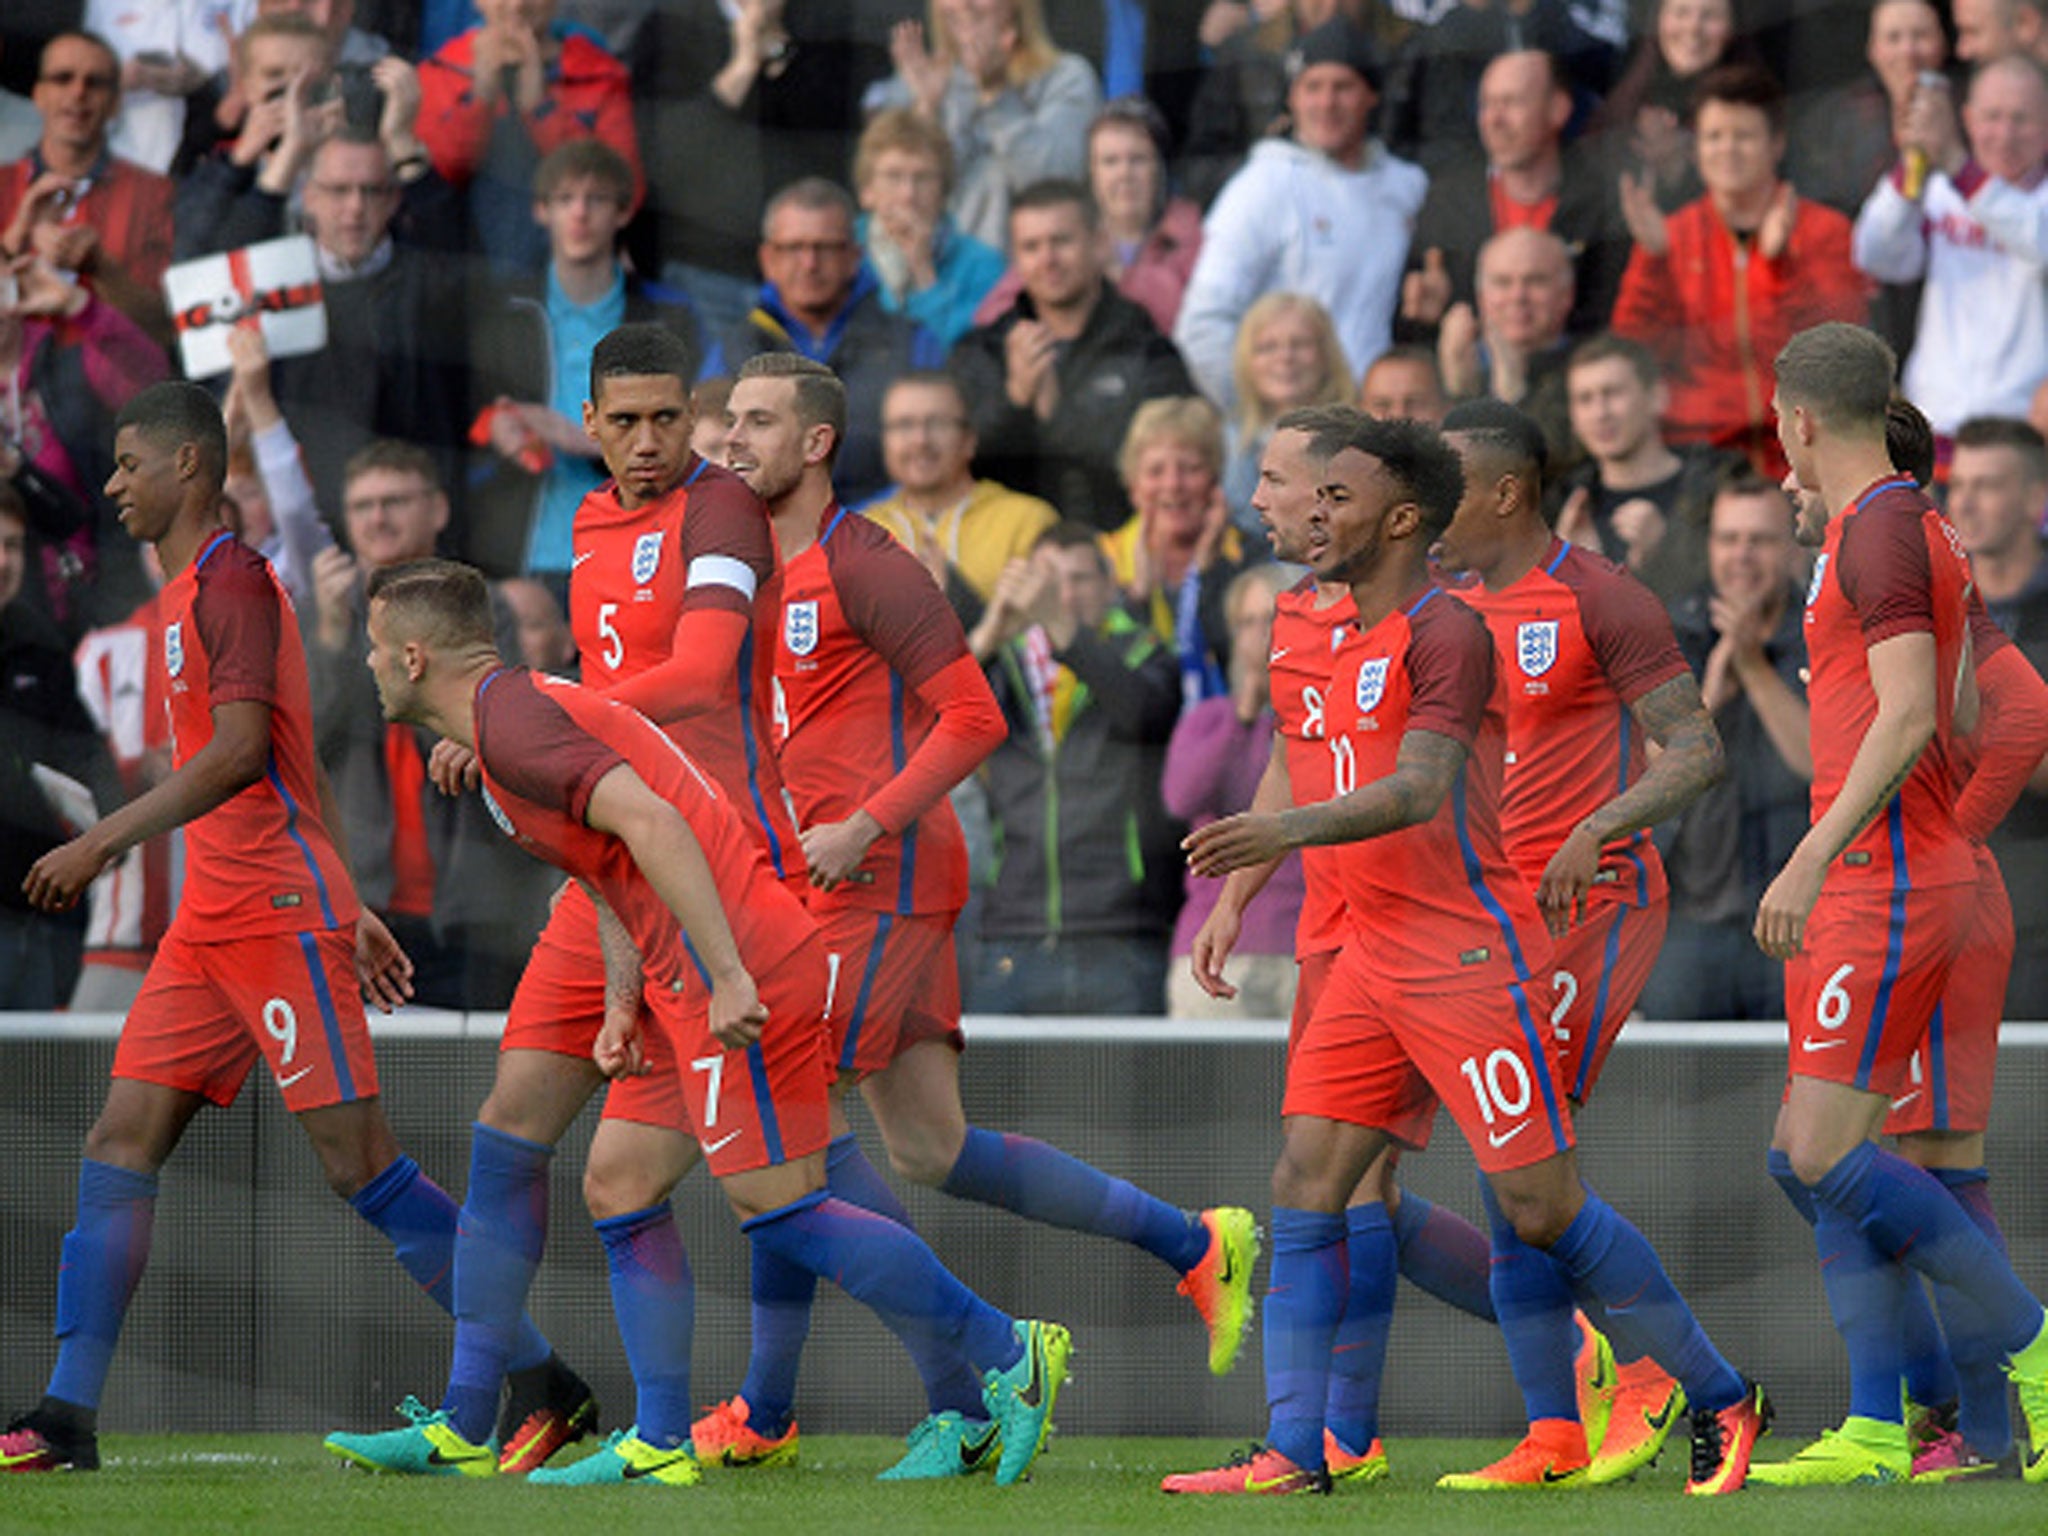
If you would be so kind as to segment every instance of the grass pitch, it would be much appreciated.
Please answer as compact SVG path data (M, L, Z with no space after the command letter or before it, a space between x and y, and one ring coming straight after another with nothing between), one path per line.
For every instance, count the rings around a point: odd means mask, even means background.
M710 1472L697 1490L644 1487L592 1490L528 1488L519 1482L380 1478L345 1468L310 1437L107 1437L101 1442L106 1469L99 1474L0 1477L0 1532L114 1533L289 1531L294 1536L399 1532L412 1536L503 1536L601 1529L605 1536L642 1532L846 1536L977 1536L983 1532L1220 1532L1228 1536L1377 1527L1409 1536L1487 1531L1532 1536L1723 1533L1729 1536L1877 1536L1886 1532L2048 1532L2048 1490L2015 1483L1806 1491L1752 1490L1725 1500L1685 1499L1682 1442L1633 1484L1599 1490L1522 1494L1447 1494L1431 1488L1437 1474L1482 1465L1506 1447L1504 1442L1425 1440L1394 1441L1392 1480L1323 1498L1170 1498L1155 1491L1163 1473L1213 1464L1230 1449L1226 1443L1166 1439L1080 1438L1055 1440L1026 1485L999 1491L987 1477L940 1484L883 1485L873 1479L900 1449L881 1437L807 1437L800 1466L758 1473ZM1784 1456L1797 1441L1765 1441L1764 1460Z

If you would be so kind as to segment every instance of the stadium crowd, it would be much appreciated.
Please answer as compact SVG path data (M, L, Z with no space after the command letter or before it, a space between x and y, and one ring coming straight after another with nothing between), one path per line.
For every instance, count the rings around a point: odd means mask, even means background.
M545 913L552 879L495 834L477 801L434 792L423 733L379 718L361 659L365 583L379 569L439 551L491 576L506 656L574 675L565 611L576 505L607 473L583 414L592 345L623 322L663 324L690 350L698 449L719 460L730 380L756 354L790 350L832 366L852 399L834 490L904 542L944 590L1002 704L1008 739L953 796L970 835L974 897L959 935L968 1006L999 1012L1287 1012L1299 873L1274 881L1248 913L1227 1004L1176 975L1216 895L1180 858L1185 829L1247 806L1273 733L1264 662L1274 600L1299 572L1276 568L1252 496L1276 419L1330 401L1429 419L1473 398L1515 403L1543 427L1549 514L1564 537L1619 562L1665 600L1729 751L1728 779L1656 833L1672 877L1670 932L1644 1002L1659 1017L1777 1018L1783 986L1747 933L1759 896L1802 832L1808 780L1800 603L1809 560L1790 540L1769 363L1793 332L1830 318L1867 324L1891 341L1938 436L1938 480L1994 620L2048 667L2048 181L2048 21L2031 0L1732 5L1731 0L932 1L706 0L34 0L0 22L0 655L0 1007L121 1008L171 913L179 864L169 838L133 851L75 915L32 912L20 878L66 829L53 771L106 812L165 771L153 573L105 499L113 412L137 388L182 368L165 269L294 233L311 236L327 320L323 349L275 357L237 326L231 368L208 376L232 428L228 500L297 600L319 732L360 891L417 960L420 1002L502 1009ZM2048 1018L2048 783L1992 834L2019 925L2007 1015Z

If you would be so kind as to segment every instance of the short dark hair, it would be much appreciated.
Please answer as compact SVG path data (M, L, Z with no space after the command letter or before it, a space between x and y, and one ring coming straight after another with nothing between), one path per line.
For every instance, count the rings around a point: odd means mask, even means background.
M1048 178L1030 184L1010 198L1009 213L1012 218L1019 212L1041 210L1072 206L1080 210L1084 224L1091 231L1099 227L1100 211L1089 188L1081 181L1065 178Z
M965 389L958 378L943 369L912 369L899 374L888 381L883 390L883 399L899 387L914 386L944 388L953 393L965 409L969 404Z
M1662 371L1654 354L1640 342L1604 331L1580 343L1569 353L1566 363L1567 379L1574 370L1609 360L1621 360L1631 368L1646 388L1653 388L1662 381Z
M1540 427L1531 417L1511 404L1490 397L1464 401L1450 410L1439 427L1444 434L1458 433L1496 453L1525 466L1539 481L1548 466L1548 449Z
M444 492L439 468L431 453L418 444L400 439L375 439L358 449L345 461L341 481L344 499L348 488L362 475L380 470L414 475L423 481L436 495Z
M826 464L835 462L847 432L848 401L844 384L830 367L793 352L771 351L758 354L744 362L737 379L778 378L793 380L797 414L803 426L827 425L833 430L833 445Z
M598 401L602 380L617 377L669 376L677 379L687 395L696 373L696 361L688 344L674 331L657 322L635 322L622 325L603 336L592 349L589 376L590 400Z
M1694 90L1694 115L1709 102L1750 107L1764 112L1772 133L1782 135L1786 129L1786 102L1783 87L1767 68L1755 62L1731 62L1709 69Z
M372 571L366 582L366 602L384 604L387 621L395 624L407 635L446 650L472 646L495 650L495 623L488 584L476 568L450 559L426 558Z
M636 189L631 166L617 150L595 138L580 138L558 145L541 160L534 174L534 198L545 201L567 182L586 179L594 181L612 193L622 208L630 209L635 201Z
M761 228L761 240L767 243L769 227L776 215L785 207L796 207L811 211L835 210L842 214L848 226L849 238L859 215L856 199L842 186L824 176L804 176L781 188L770 197L763 210Z
M1094 553L1100 566L1106 571L1111 567L1108 558L1103 550L1099 531L1090 525L1073 518L1064 518L1044 529L1039 535L1032 546L1034 550L1041 548L1065 549L1086 548Z
M1831 320L1794 334L1775 359L1777 393L1782 402L1807 409L1820 421L1838 430L1882 428L1891 396L1896 369L1896 357L1886 342L1864 327Z
M1432 539L1448 526L1465 492L1465 475L1461 460L1436 427L1408 419L1380 419L1355 411L1350 422L1314 436L1310 450L1326 460L1349 448L1376 459L1422 511L1422 533Z
M199 385L184 380L167 380L148 386L131 397L121 408L115 420L115 433L131 427L159 445L175 448L189 442L199 447L216 495L224 483L228 456L227 434L221 410L211 393Z
M102 51L113 66L113 83L117 94L121 87L122 59L119 52L110 41L98 32L81 27L62 30L46 38L38 55L38 77L39 81L44 60L56 44L67 41L81 41Z
M1964 422L1956 431L1953 441L1956 448L2008 448L2019 454L2025 474L2034 484L2048 482L2048 440L2026 420L2010 417L1975 417Z
M1925 414L1902 395L1894 394L1887 406L1885 435L1888 456L1896 468L1912 477L1917 485L1924 488L1933 482L1936 472L1938 455L1934 429Z
M1766 495L1784 496L1781 484L1764 477L1746 458L1728 461L1717 473L1714 480L1710 505L1725 497L1739 498Z

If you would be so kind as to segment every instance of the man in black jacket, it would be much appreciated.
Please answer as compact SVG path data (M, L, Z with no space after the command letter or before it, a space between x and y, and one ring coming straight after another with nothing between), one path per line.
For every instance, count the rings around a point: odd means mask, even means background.
M1051 502L1063 515L1105 532L1117 528L1131 516L1117 461L1125 433L1138 406L1148 399L1196 393L1181 355L1141 307L1119 295L1106 281L1095 206L1086 190L1074 182L1045 180L1013 197L1010 210L1011 256L1024 288L1009 311L962 337L948 364L969 404L979 445L975 473Z

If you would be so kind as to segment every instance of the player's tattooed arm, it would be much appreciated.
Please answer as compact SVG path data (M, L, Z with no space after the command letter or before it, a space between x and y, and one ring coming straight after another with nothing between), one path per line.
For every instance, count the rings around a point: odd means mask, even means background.
M605 977L604 1021L593 1047L593 1058L600 1071L608 1077L643 1075L650 1069L645 1059L640 1014L643 991L642 957L623 923L593 887L583 884L596 910Z
M1440 807L1464 761L1467 749L1454 739L1435 732L1414 729L1404 732L1393 772L1344 796L1274 814L1247 813L1219 820L1191 833L1183 843L1193 873L1212 877L1274 859L1299 848L1360 841L1427 821Z
M1636 723L1660 749L1637 782L1580 821L1555 852L1537 886L1537 901L1553 934L1562 934L1578 916L1583 899L1596 879L1602 849L1614 841L1676 815L1726 774L1722 741L1705 707L1697 679L1688 670L1640 696L1630 708Z

